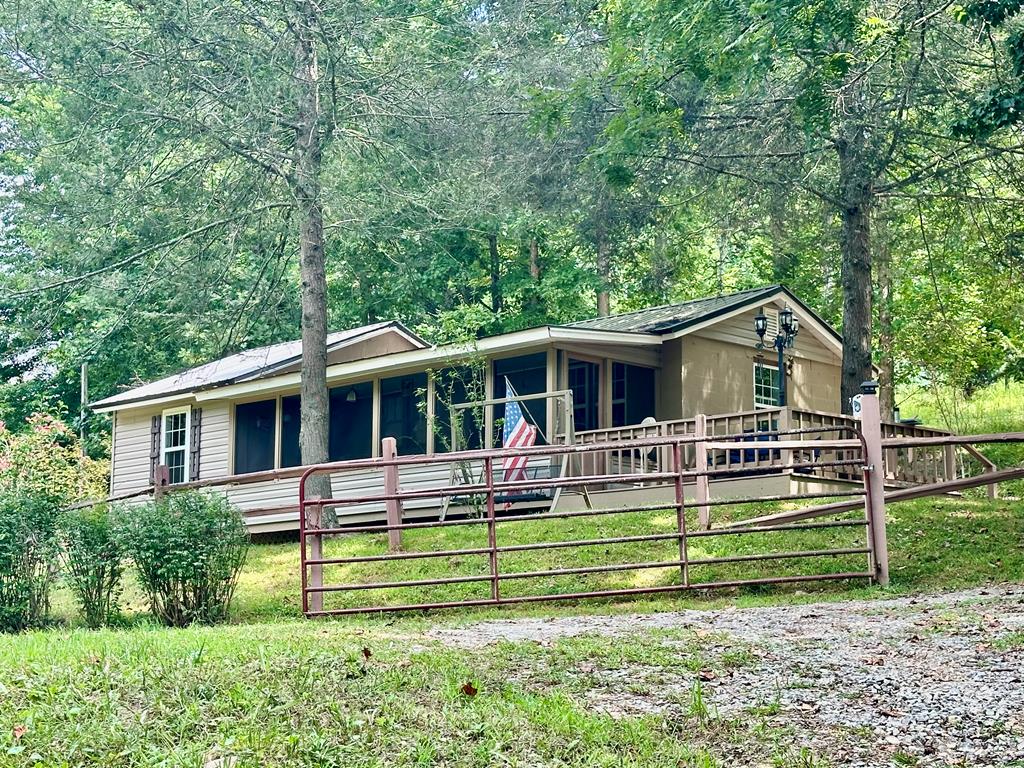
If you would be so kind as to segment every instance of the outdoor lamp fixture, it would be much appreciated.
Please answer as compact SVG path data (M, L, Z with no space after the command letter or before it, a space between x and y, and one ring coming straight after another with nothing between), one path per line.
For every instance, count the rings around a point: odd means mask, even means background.
M754 329L759 339L756 349L765 349L770 346L776 350L778 355L779 385L778 406L783 408L786 404L786 372L784 356L784 351L788 348L792 348L799 330L799 320L794 315L792 308L786 306L779 314L779 327L776 336L768 343L764 342L768 326L768 318L763 312L759 312L754 319Z

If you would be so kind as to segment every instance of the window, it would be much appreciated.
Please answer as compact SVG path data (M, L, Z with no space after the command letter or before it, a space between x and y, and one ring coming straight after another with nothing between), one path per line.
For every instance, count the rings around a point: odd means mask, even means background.
M425 390L427 382L425 372L408 376L382 379L380 383L380 429L382 437L392 437L396 439L397 450L400 455L426 454L426 418L425 409L420 406L420 390Z
M484 399L483 390L483 370L465 367L445 369L435 375L434 451L438 453L448 452L452 450L470 450L480 448L482 444L483 408L472 408L462 409L456 414L458 428L453 445L450 407L454 405Z
M274 469L275 464L276 398L236 405L235 410L234 473L240 474Z
M189 449L189 408L180 408L162 412L162 436L161 443L160 464L167 466L169 470L169 480L171 484L182 483L187 480L187 472Z
M530 398L525 396L545 393L547 389L547 354L543 352L533 354L495 360L493 364L494 380L494 398L502 398L511 396L506 387L506 377L520 398L527 420L539 427L538 442L543 442L541 435L546 434L547 426L546 415L547 411L546 398ZM495 421L504 419L504 404L496 406L494 410ZM494 433L495 442L500 444L503 430L495 428Z
M612 427L640 424L645 417L655 417L655 388L654 369L641 366L615 362L612 367Z
M299 443L300 421L300 395L294 395L281 397L281 468L293 467L301 465L301 456Z
M777 407L780 390L779 370L774 366L767 366L759 362L754 363L754 401L755 407Z
M600 368L599 364L585 361L570 359L568 366L568 384L573 393L573 409L574 427L576 431L596 430L599 426L599 390Z
M372 455L372 425L373 387L371 381L332 388L329 394L329 459L333 461L367 458Z

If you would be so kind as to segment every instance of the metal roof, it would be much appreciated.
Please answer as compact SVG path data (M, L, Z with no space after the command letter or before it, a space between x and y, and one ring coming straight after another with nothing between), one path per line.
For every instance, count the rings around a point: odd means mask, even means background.
M665 334L681 330L690 324L707 320L734 309L769 297L785 290L781 285L772 285L740 292L661 306L572 323L568 326L596 330L623 331Z
M294 340L243 351L122 392L92 403L90 407L106 407L222 386L271 374L280 369L301 361L301 340ZM374 332L393 327L423 349L428 344L396 321L386 321L328 334L327 340L328 352L358 341Z

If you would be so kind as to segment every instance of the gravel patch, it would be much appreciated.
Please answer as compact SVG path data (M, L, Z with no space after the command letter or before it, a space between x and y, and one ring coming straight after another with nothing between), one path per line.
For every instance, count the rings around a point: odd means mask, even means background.
M1024 763L1024 648L1007 638L1024 630L1024 585L911 597L773 607L683 611L649 615L588 616L488 621L460 628L437 628L428 633L435 639L458 647L479 648L501 641L546 643L578 635L628 636L656 629L691 630L715 639L701 652L713 660L727 650L729 637L753 651L751 661L719 675L704 675L700 682L705 701L716 719L735 723L765 718L770 725L791 731L795 743L828 758L833 765L867 768L897 764L927 766L1004 766ZM669 717L687 716L679 703L691 694L697 676L690 672L639 667L604 671L585 696L587 705L618 715L661 713ZM643 679L643 694L635 693L637 679Z

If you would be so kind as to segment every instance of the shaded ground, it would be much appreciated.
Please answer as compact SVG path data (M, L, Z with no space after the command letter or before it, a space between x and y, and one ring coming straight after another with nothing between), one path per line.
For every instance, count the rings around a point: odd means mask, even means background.
M650 615L584 616L483 622L460 628L433 629L427 635L446 644L477 650L499 642L553 644L568 638L594 636L621 639L682 631L706 638L701 651L708 663L701 669L645 662L642 658L610 670L577 665L576 673L588 681L576 689L585 706L620 717L651 713L705 725L706 737L728 764L758 764L758 749L749 739L734 740L729 733L759 717L771 729L787 729L791 746L842 766L935 765L1000 766L1024 763L1024 587L1014 586L897 599L702 611L691 610ZM736 654L742 648L743 664L718 664L723 654ZM667 635L664 644L677 642Z

